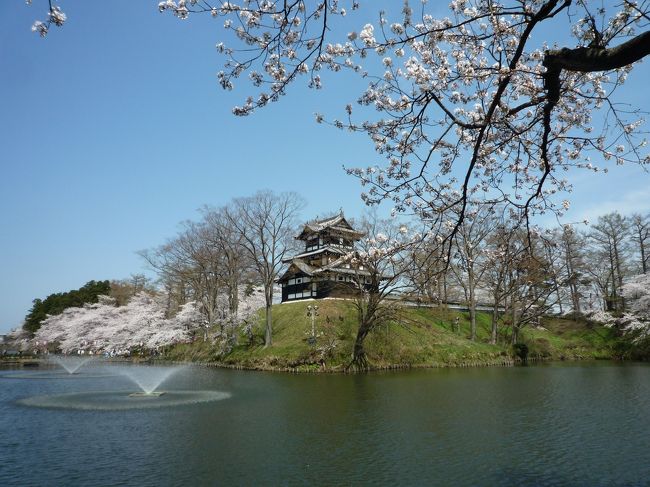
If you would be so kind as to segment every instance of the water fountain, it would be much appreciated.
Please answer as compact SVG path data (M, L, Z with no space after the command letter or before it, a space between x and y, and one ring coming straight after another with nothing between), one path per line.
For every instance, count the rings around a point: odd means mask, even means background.
M122 410L167 407L217 401L229 398L230 394L218 391L200 390L169 390L161 391L157 390L162 384L175 374L187 367L170 367L130 365L128 366L110 366L106 369L112 369L139 386L140 391L108 391L80 392L29 397L18 401L21 405L46 408L89 410Z
M97 362L100 357L89 355L49 355L44 359L43 364L45 366L27 370L15 370L5 374L0 375L0 378L21 379L38 379L42 380L59 379L90 379L104 377L108 376L105 370L101 369L98 371L95 367L92 372L86 371L91 362ZM84 368L83 372L80 370Z
M51 355L48 360L59 365L65 369L69 374L76 374L81 367L95 358L92 356L78 356L56 355Z
M164 367L142 366L119 367L119 372L128 378L133 382L138 385L141 391L130 394L130 397L141 397L152 396L159 397L166 393L155 391L159 386L173 375L186 367Z

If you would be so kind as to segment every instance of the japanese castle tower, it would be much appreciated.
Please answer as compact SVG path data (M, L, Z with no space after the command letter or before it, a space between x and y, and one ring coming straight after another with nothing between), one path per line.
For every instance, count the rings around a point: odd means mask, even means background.
M363 237L365 233L355 230L345 218L342 211L338 216L306 223L301 232L294 238L305 242L305 251L283 261L289 264L287 271L277 280L282 288L282 302L311 298L320 299L328 297L349 298L354 297L362 279L368 282L370 273L362 267L352 268L344 257L354 250L355 243Z

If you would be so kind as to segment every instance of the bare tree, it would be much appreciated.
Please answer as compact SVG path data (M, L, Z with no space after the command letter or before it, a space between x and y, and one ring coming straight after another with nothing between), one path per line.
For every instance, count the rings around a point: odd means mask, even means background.
M508 221L501 215L493 232L488 236L485 249L487 264L487 270L485 278L486 289L490 291L492 302L490 344L496 344L498 340L499 324L510 298L515 291L514 281L512 277L524 251L518 243L516 230L508 225Z
M244 238L227 217L226 208L212 209L206 207L202 209L203 219L206 229L204 235L208 244L212 246L220 261L220 271L228 298L228 308L231 315L237 315L239 304L239 288L241 283L247 280L252 269L252 262L244 247Z
M548 271L549 279L555 293L555 303L560 314L564 314L565 310L566 286L563 279L563 269L562 248L559 241L557 228L555 231L550 231L543 246L543 250L545 254L545 260L548 264Z
M185 267L177 260L173 250L173 240L169 240L167 243L153 249L141 250L138 253L144 260L157 274L167 296L166 313L168 316L174 313L177 309L188 301L187 297L190 293L186 277Z
M110 296L114 298L118 306L124 305L134 296L142 291L146 291L150 293L154 293L154 288L151 279L143 274L132 274L128 279L118 280L112 280L110 284L111 287Z
M220 267L220 257L208 242L206 225L189 221L183 223L183 229L180 234L163 245L155 249L140 252L140 254L154 270L158 272L167 290L173 293L175 289L179 291L176 306L184 304L188 299L197 301L209 327L215 325L221 316L219 302L220 291L223 285ZM176 310L168 309L170 313ZM168 306L173 305L169 301Z
M454 248L453 257L451 264L452 273L463 290L468 308L470 319L470 340L474 341L476 337L476 323L477 291L481 287L484 274L488 269L486 257L484 250L486 240L496 225L496 219L492 208L483 207L466 217L459 228Z
M297 194L292 192L277 194L270 191L260 191L250 197L235 199L232 205L225 208L224 215L232 228L236 230L241 238L241 246L248 255L265 292L265 312L266 316L265 337L265 347L272 346L272 311L274 284L282 267L282 260L294 244L293 235L297 222L297 218L304 205L304 200Z
M633 214L630 219L631 223L632 240L634 241L638 248L642 274L643 273L647 273L648 269L648 264L650 260L650 256L648 253L647 247L650 242L650 215Z
M589 278L595 299L589 298L590 304L598 303L597 308L601 307L605 310L611 311L615 310L615 290L614 273L612 272L610 248L602 248L591 243L587 262L586 271Z
M411 265L407 266L404 278L409 282L411 295L419 303L431 304L435 303L439 306L447 302L447 288L450 271L447 260L447 255L439 240L433 235L427 233L426 223L421 233L425 236L409 249Z
M589 236L593 246L606 256L605 265L601 262L596 265L608 268L610 277L605 282L609 282L609 295L605 297L607 310L623 311L624 307L623 299L620 295L620 290L623 285L624 279L627 274L627 261L628 253L627 238L629 234L629 222L616 211L598 218L597 223L592 226Z
M583 294L582 290L583 286L589 283L585 262L585 252L586 240L583 235L576 230L573 226L564 225L559 234L559 240L562 250L562 254L564 273L569 292L573 312L579 314L582 312L581 302Z
M508 288L510 297L507 310L510 316L511 332L511 341L513 345L518 343L520 330L529 324L538 325L541 318L551 312L557 304L557 299L552 296L557 296L550 263L546 259L547 253L543 247L553 243L537 236L532 241L532 246L530 236L520 231L516 233L515 250L512 255L517 257L511 262Z

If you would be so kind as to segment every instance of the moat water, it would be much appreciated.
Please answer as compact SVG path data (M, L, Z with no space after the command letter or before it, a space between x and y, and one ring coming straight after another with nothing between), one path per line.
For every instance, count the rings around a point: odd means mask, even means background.
M422 370L361 375L293 375L187 367L171 375L157 390L168 394L144 399L149 405L160 399L159 407L111 407L111 402L140 401L136 398L124 399L138 388L124 375L86 371L96 377L84 379L84 369L64 380L47 379L47 370L0 371L0 486L81 485L123 486L234 485L449 485L650 486L650 365L603 362L500 368ZM106 407L77 408L80 398Z

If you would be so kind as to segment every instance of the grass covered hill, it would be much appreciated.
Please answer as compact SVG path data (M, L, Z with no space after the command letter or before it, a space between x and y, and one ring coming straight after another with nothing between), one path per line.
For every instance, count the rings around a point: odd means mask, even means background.
M165 359L174 360L212 362L230 366L266 370L323 371L342 371L350 361L357 328L356 314L352 303L341 300L318 300L319 314L316 320L317 340L310 344L311 324L307 316L307 307L312 301L275 305L273 309L273 346L263 348L263 318L261 314L252 339L242 335L229 353L223 353L218 346L209 341L199 341L174 346L166 352ZM490 315L479 312L477 319L478 337L475 342L469 341L469 321L467 313L443 308L426 308L404 307L398 313L395 319L376 328L366 340L366 349L371 366L377 368L497 365L512 363L515 356L506 335L501 336L499 345L489 345ZM616 339L611 329L562 318L543 319L540 328L524 328L519 339L529 347L529 359L566 360L613 358ZM453 330L455 317L459 317L460 331Z

